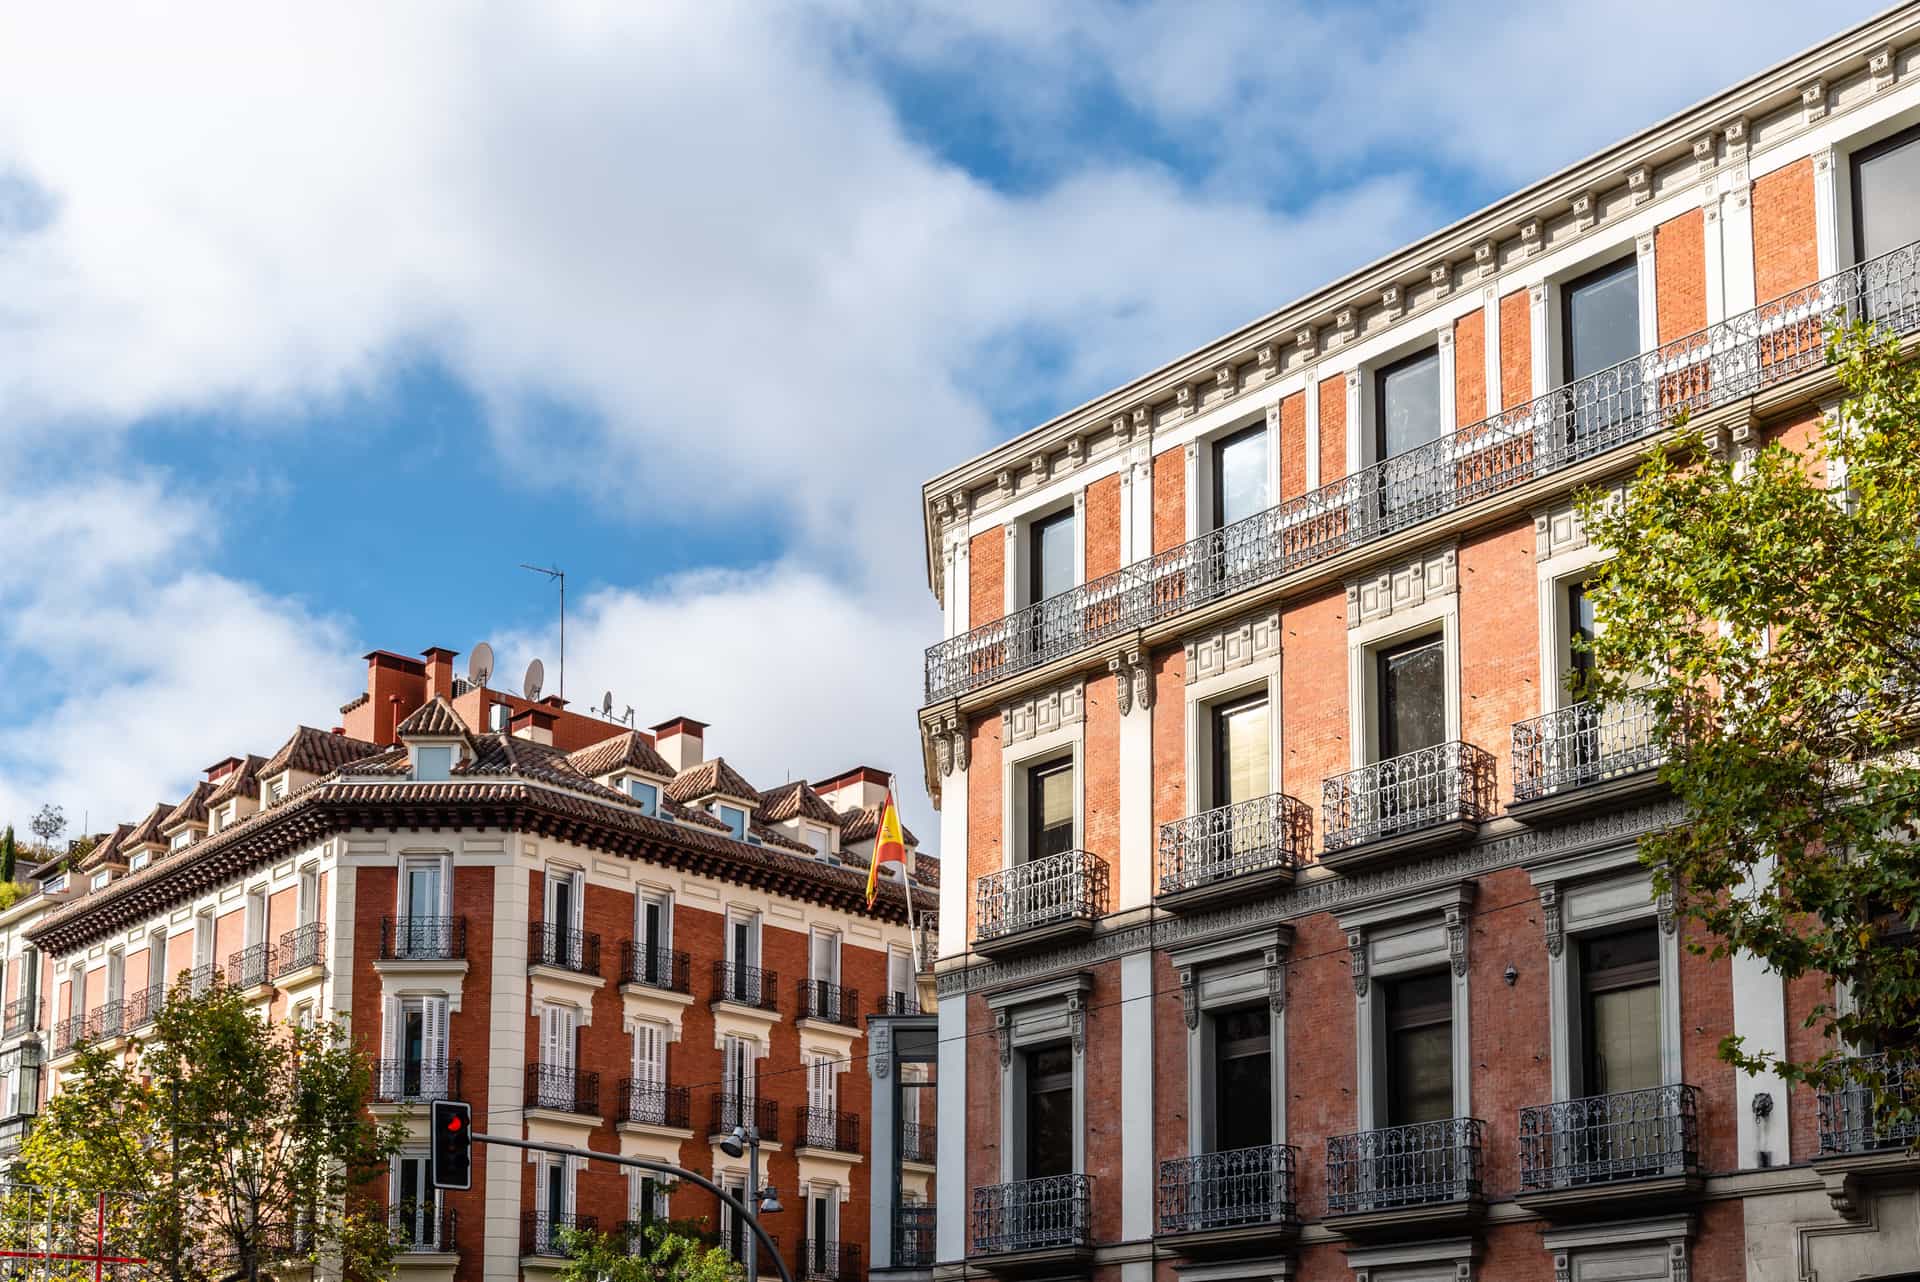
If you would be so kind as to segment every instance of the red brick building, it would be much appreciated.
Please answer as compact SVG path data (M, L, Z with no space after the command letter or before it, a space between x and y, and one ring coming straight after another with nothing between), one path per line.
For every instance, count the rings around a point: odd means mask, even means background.
M1907 5L1864 24L936 478L925 490L929 569L947 633L927 654L923 732L942 825L937 1276L1089 1276L1113 1282L1265 1280L1888 1278L1920 1265L1918 1168L1855 1092L1826 1097L1733 1072L1715 1056L1723 1036L1803 1056L1816 1049L1800 1023L1822 986L1784 983L1753 958L1700 956L1636 859L1636 834L1683 817L1659 788L1649 725L1628 707L1597 715L1564 694L1573 634L1594 626L1580 583L1597 558L1572 510L1576 488L1620 484L1683 407L1727 451L1820 431L1836 401L1819 327L1843 307L1911 334L1920 318L1920 9Z
M706 725L680 717L645 731L455 678L452 651L429 649L421 660L379 650L367 656L368 685L331 732L301 727L271 756L235 756L214 764L188 797L114 828L81 863L6 917L8 1016L0 1056L16 1074L44 1059L53 1089L77 1045L137 1037L175 982L235 984L275 1019L341 1018L376 1061L376 1114L406 1117L414 1142L394 1164L388 1198L402 1277L478 1280L545 1276L559 1265L557 1231L570 1225L612 1232L652 1216L709 1217L729 1242L741 1240L710 1194L595 1165L508 1149L477 1151L473 1191L435 1195L426 1178L425 1105L439 1097L467 1099L485 1131L674 1162L743 1189L748 1167L717 1144L738 1125L758 1128L764 1171L785 1209L764 1219L796 1274L847 1282L863 1273L869 1227L867 1017L919 1010L918 967L903 887L890 875L873 910L865 905L866 866L887 777L869 767L761 792L705 746ZM910 853L920 916L932 919L937 861ZM10 1100L39 1097L38 1082L9 1080Z

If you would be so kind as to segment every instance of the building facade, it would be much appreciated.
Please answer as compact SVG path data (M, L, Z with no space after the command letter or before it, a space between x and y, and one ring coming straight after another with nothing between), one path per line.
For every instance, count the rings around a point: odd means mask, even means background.
M467 1099L485 1132L673 1162L744 1191L749 1167L719 1146L739 1126L759 1135L763 1177L784 1208L763 1220L795 1275L848 1282L864 1273L868 1242L867 1019L921 1009L916 942L904 886L891 874L869 910L865 867L888 779L870 767L761 792L705 746L706 726L681 717L644 731L454 678L453 651L430 649L422 660L378 650L368 656L368 685L331 732L301 726L274 755L225 758L185 797L108 832L73 870L47 876L33 898L0 918L9 998L0 1061L37 1075L18 1100L56 1089L81 1044L133 1045L177 984L237 986L272 1020L340 1019L374 1061L374 1114L405 1119L412 1140L392 1168L386 1196L401 1276L479 1281L547 1276L560 1266L562 1228L623 1232L652 1217L703 1219L738 1254L749 1240L711 1194L607 1166L505 1148L476 1150L473 1190L436 1194L427 1178L426 1107L435 1098ZM939 865L909 848L918 915L932 920Z
M1580 585L1597 558L1572 508L1576 489L1618 487L1682 409L1726 451L1819 433L1838 395L1822 359L1822 324L1844 309L1912 335L1920 316L1920 9L1909 4L1875 19L935 479L925 489L927 552L946 637L928 650L922 724L945 861L937 987L940 1097L936 1276L1082 1276L1124 1282L1291 1277L1372 1282L1892 1278L1920 1266L1920 1169L1855 1091L1828 1096L1733 1072L1715 1056L1723 1036L1803 1057L1821 1049L1801 1019L1833 994L1813 979L1786 984L1754 958L1696 955L1694 928L1654 895L1635 837L1684 818L1659 788L1650 724L1624 705L1597 715L1565 694L1575 635L1595 625Z

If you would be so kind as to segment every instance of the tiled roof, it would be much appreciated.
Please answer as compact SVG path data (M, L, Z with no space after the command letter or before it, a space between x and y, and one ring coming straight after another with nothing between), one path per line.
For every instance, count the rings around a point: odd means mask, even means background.
M163 832L188 823L206 824L208 817L206 802L212 791L212 785L203 780L196 783L192 791L165 816L160 825Z
M377 745L341 734L336 734L302 725L262 767L258 774L268 777L288 769L323 775L342 765L377 751Z
M124 859L119 853L120 847L133 828L132 824L120 823L95 845L80 862L79 867L84 871L117 863L123 863Z
M749 824L749 833L763 844L803 853L818 858L817 853L804 842L796 839L789 833L765 823L755 821Z
M266 760L256 754L248 754L242 763L219 781L206 799L206 805L210 809L243 792L257 792L259 773Z
M636 731L628 731L570 753L569 759L582 775L597 778L622 769L668 778L675 773L648 737Z
M372 775L377 776L402 775L410 773L410 751L403 746L397 745L383 749L378 749L363 757L343 764L337 769L340 774L350 776Z
M824 801L816 791L804 780L796 780L761 793L758 817L769 823L785 822L797 818L805 818L836 827L842 823L842 816Z
M667 795L676 801L693 802L709 796L718 795L742 801L750 807L758 807L760 793L722 758L714 757L681 771L666 787Z
M466 738L470 732L444 696L436 696L406 717L395 729L396 737L403 739L416 737L425 738Z
M681 823L722 832L731 832L729 826L702 810L673 801L671 798L663 797L660 802L661 811Z
M120 849L130 853L136 847L147 844L165 844L160 828L173 807L167 803L159 803L148 812L120 842Z
M872 840L877 834L882 805L877 804L872 806L840 812L843 842L850 843ZM918 846L918 839L903 822L901 826L903 838L907 844Z
M342 715L348 714L370 701L370 693L363 692L347 703L342 705L339 710Z

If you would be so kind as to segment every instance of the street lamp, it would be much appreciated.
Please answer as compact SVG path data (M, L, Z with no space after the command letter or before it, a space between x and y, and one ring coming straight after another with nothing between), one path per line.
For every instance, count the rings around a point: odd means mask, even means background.
M736 1158L747 1155L749 1167L745 1201L755 1197L760 1199L757 1210L761 1214L779 1213L783 1208L771 1182L762 1187L760 1180L759 1151L761 1142L756 1126L737 1125L720 1142L721 1151L729 1157ZM735 1229L745 1237L744 1244L747 1282L758 1282L758 1240L742 1225ZM758 1220L754 1210L749 1208L746 1213Z

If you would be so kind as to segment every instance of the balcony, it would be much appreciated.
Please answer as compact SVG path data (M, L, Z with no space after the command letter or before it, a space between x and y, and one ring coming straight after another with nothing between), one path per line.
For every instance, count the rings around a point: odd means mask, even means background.
M8 1002L4 1009L4 1016L0 1018L0 1036L13 1037L34 1031L38 1028L39 1002L38 997L21 997Z
M1682 410L1697 417L1824 366L1824 323L1844 310L1905 333L1920 322L1920 255L1909 245L1578 380L1177 547L931 646L925 653L924 690L927 705L956 697L1192 612L1247 589L1267 584L1442 517L1513 492L1662 433Z
M1700 1186L1697 1141L1698 1090L1691 1085L1673 1085L1569 1100L1522 1109L1519 1116L1520 1190L1517 1201L1552 1218L1620 1213L1637 1204L1652 1206L1696 1195Z
M1481 1182L1484 1123L1478 1119L1458 1118L1382 1128L1327 1139L1328 1214L1336 1231L1349 1235L1407 1230L1421 1231L1463 1227L1478 1220L1484 1209Z
M185 971L178 982L184 981L191 996L196 997L206 996L221 980L221 972L215 963L209 962L192 967Z
M691 1130L688 1088L683 1086L673 1087L654 1082L623 1078L619 1084L619 1104L616 1122L620 1124L665 1128L687 1131Z
M1323 864L1343 871L1361 868L1416 847L1430 852L1462 844L1493 814L1495 802L1495 764L1491 755L1470 744L1455 740L1399 755L1326 780L1323 785Z
M825 980L803 979L797 983L798 1019L816 1021L850 1029L858 1029L858 991Z
M529 935L529 965L548 967L581 975L600 976L600 939L598 934L537 922L531 928Z
M795 1276L808 1282L858 1282L862 1277L860 1248L857 1244L818 1239L802 1238L799 1243L798 1267Z
M860 1151L860 1117L854 1113L813 1106L804 1106L797 1111L794 1141L795 1147L831 1153L858 1155Z
M540 1064L526 1066L525 1107L598 1119L599 1115L598 1090L599 1076L597 1072L581 1072L567 1066Z
M937 1126L931 1123L902 1122L900 1132L900 1158L901 1162L932 1166L937 1161Z
M1871 1205L1863 1187L1890 1179L1910 1181L1920 1173L1920 1159L1913 1150L1920 1141L1920 1063L1893 1060L1882 1054L1852 1058L1842 1064L1843 1084L1835 1090L1819 1092L1816 1098L1820 1150L1812 1161L1836 1210L1852 1219L1864 1218Z
M898 1205L894 1211L892 1230L892 1266L901 1269L931 1269L935 1258L936 1247L937 1215L935 1205L924 1203Z
M1159 834L1159 906L1174 911L1201 907L1232 898L1291 885L1297 865L1310 851L1312 822L1309 807L1293 797L1276 793L1207 811L1162 825Z
M1158 1181L1157 1235L1178 1238L1178 1248L1189 1254L1204 1254L1219 1250L1237 1251L1259 1244L1279 1244L1297 1234L1295 1187L1296 1149L1291 1145L1273 1144L1162 1160Z
M876 1004L875 1013L883 1017L924 1015L918 992L889 992L880 998Z
M458 1059L381 1059L372 1062L372 1101L377 1104L423 1104L438 1100L460 1099L461 1095L461 1065Z
M86 1014L82 1013L54 1022L51 1032L52 1053L57 1056L69 1053L85 1042L88 1022Z
M1091 1177L1081 1174L1066 1174L975 1188L972 1201L971 1256L983 1268L1004 1275L1063 1272L1070 1268L1084 1268L1091 1260Z
M166 991L164 984L154 984L145 989L134 992L125 999L125 1028L131 1032L152 1024L158 1017L165 1001Z
M437 917L407 916L402 918L382 917L379 960L400 962L464 960L466 954L466 919L462 917Z
M450 1209L430 1203L404 1205L390 1209L388 1216L389 1235L396 1255L409 1255L451 1253L455 1250L457 1215Z
M1657 771L1664 758L1651 708L1640 700L1624 700L1598 708L1584 702L1515 723L1512 728L1513 801L1508 808L1513 816L1526 820L1563 817L1597 810L1637 797L1659 786Z
M710 1118L709 1135L717 1137L727 1135L737 1127L754 1127L763 1143L777 1143L779 1139L779 1116L777 1102L771 1099L755 1099L743 1096L738 1091L718 1091L710 1096Z
M229 957L227 965L227 979L230 984L243 990L259 988L269 984L273 958L273 946L262 942L244 948Z
M664 948L654 948L635 941L626 941L622 946L621 983L658 991L690 995L690 959L688 953Z
M281 936L276 955L273 976L277 980L321 967L324 957L325 928L323 923L313 922L288 931Z
M1106 862L1083 850L1069 850L981 877L978 882L975 951L991 956L1034 948L1089 934L1096 919L1108 910L1109 872Z
M116 999L105 1002L88 1016L84 1040L91 1042L106 1041L120 1037L126 1030L124 999Z
M591 1234L597 1232L598 1217L573 1213L553 1213L541 1211L529 1211L522 1214L522 1256L536 1258L564 1258L568 1255L567 1245L572 1233Z
M712 1002L729 1004L767 1013L777 1013L777 971L719 960L713 963Z

